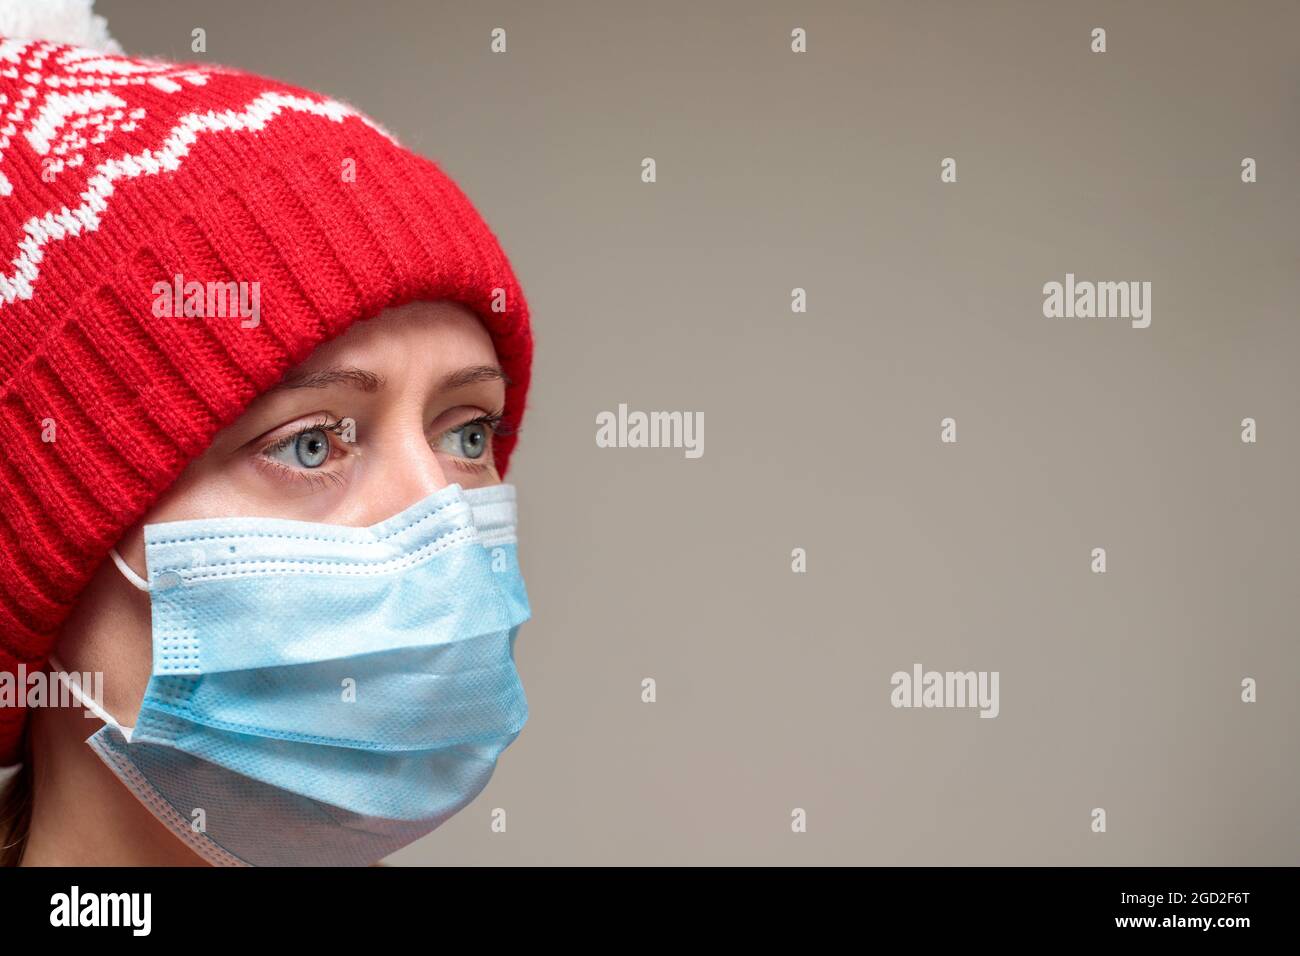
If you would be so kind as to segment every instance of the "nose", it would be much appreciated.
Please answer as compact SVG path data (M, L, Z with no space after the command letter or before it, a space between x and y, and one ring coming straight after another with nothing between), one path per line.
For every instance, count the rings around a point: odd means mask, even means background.
M403 428L366 452L370 460L363 463L364 477L359 488L360 494L352 497L360 511L350 516L350 522L363 526L376 523L394 515L450 484L436 454L420 426Z

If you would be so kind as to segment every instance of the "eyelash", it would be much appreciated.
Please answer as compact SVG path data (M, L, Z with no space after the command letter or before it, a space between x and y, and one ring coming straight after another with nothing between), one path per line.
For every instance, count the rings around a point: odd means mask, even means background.
M485 425L494 438L509 433L509 429L502 424L503 412L499 410L491 413L480 415L461 424L443 434L459 431L474 425ZM456 458L456 466L469 473L480 474L489 471L488 462Z
M263 447L254 462L258 466L290 479L304 481L316 487L324 487L328 484L341 485L344 479L339 474L315 469L307 470L291 468L273 460L267 456L291 447L307 432L318 430L338 433L344 424L342 419L332 422L326 417L319 421L307 424ZM331 454L334 448L331 442Z
M339 433L343 427L343 418L332 422L326 416L323 420L307 424L263 447L254 462L261 467L272 469L283 475L322 487L330 483L341 485L345 479L335 472L325 472L318 469L296 469L287 467L267 457L292 446L307 432L318 430ZM499 409L466 421L447 432L458 431L474 425L486 425L494 438L512 434L516 430L503 422L504 410ZM480 473L488 470L488 463L456 458L457 466L468 472Z

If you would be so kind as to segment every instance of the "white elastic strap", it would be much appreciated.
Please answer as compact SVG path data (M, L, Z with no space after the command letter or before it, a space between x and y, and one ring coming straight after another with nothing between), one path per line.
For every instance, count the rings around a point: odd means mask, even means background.
M146 592L150 591L150 586L148 581L138 575L124 560L116 548L110 549L110 554L117 567L128 580L132 584L139 589Z
M49 663L54 667L56 679L65 684L79 704L96 715L100 719L119 730L128 742L130 742L133 728L125 727L83 692L78 681L73 681L68 675L67 671L55 654L51 653L49 657Z

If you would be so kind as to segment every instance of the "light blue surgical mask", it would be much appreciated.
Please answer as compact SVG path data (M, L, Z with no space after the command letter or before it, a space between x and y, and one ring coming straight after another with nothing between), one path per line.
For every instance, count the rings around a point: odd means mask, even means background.
M216 518L146 525L147 583L114 552L114 561L152 597L153 668L135 727L124 727L86 696L80 701L106 721L87 741L130 790L175 834L211 863L230 865L368 865L430 832L470 802L487 784L501 752L515 740L528 718L527 703L514 658L515 638L531 611L517 561L515 488L509 484L466 490L454 483L379 524L363 528L268 518Z

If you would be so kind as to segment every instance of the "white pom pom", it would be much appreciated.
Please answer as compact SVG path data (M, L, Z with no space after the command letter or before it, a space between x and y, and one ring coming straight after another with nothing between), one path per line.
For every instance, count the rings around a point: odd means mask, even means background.
M19 39L45 40L56 43L73 45L111 54L123 54L123 49L109 33L105 18L93 13L93 0L0 0L0 37Z

